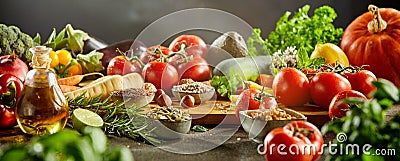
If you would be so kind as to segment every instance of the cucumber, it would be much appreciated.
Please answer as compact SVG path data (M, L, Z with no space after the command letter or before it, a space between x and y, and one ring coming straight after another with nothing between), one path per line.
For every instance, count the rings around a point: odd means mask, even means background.
M271 56L255 56L253 57L252 57L230 58L222 61L216 65L213 71L213 76L226 76L229 78L236 76L240 76L243 80L247 80L256 81L257 78L259 74L270 74L272 73L271 66Z

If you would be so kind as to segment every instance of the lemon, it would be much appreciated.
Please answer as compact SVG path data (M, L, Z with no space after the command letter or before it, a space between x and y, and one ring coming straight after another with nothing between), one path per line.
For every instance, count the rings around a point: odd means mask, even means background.
M78 108L80 109L75 109L73 112L73 117L72 122L74 129L79 130L77 131L82 131L85 127L89 126L94 127L102 127L104 122L103 121L101 117L98 114L86 109Z
M349 62L347 57L346 55L341 48L334 44L330 43L327 43L323 44L317 44L315 47L315 48L310 57L311 59L319 57L321 57L325 59L325 64L338 63L343 64L341 65L349 66Z

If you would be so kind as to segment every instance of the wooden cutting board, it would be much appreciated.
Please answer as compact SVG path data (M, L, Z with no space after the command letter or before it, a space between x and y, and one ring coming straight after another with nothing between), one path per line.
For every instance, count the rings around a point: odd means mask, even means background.
M184 112L188 112L193 117L192 124L206 124L210 125L223 124L240 124L239 120L236 118L235 113L234 107L229 100L218 100L208 101L205 103L193 108L187 109L180 107L178 100L173 100L173 106L179 108L183 109ZM321 126L330 120L328 114L328 109L323 109L318 107L314 105L307 105L300 107L288 107L299 112L306 116L308 121L314 124L314 125ZM153 103L144 108L144 112L148 112L151 107L159 106ZM284 105L279 105L282 106Z

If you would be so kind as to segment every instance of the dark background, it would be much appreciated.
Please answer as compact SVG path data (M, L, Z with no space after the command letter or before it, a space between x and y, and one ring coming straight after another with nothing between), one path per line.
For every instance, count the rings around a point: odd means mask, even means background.
M18 26L22 31L27 33L33 37L39 32L42 37L42 41L48 37L53 28L60 30L69 22L73 27L81 29L93 36L108 43L111 43L127 39L133 39L148 25L159 18L170 13L184 9L202 7L222 10L233 14L244 20L253 27L257 27L261 28L263 37L266 38L269 32L273 31L277 20L282 16L285 11L295 12L305 4L311 5L310 15L314 9L323 5L328 5L334 8L338 16L334 23L336 27L341 27L345 28L352 20L366 11L369 4L374 4L380 7L390 7L400 10L400 2L396 0L387 1L357 0L306 1L302 0L282 0L278 1L268 0L243 0L239 1L223 0L160 0L156 1L150 0L2 0L0 3L0 23ZM211 43L215 37L205 36L206 43Z

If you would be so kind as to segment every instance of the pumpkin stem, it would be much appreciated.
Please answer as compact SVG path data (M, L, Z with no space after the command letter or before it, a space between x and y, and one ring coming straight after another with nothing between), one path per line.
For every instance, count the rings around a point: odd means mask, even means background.
M368 23L368 31L372 33L378 33L386 29L387 25L387 22L383 20L380 14L379 9L377 6L373 5L369 5L368 8L368 10L372 13L374 17L373 20Z

